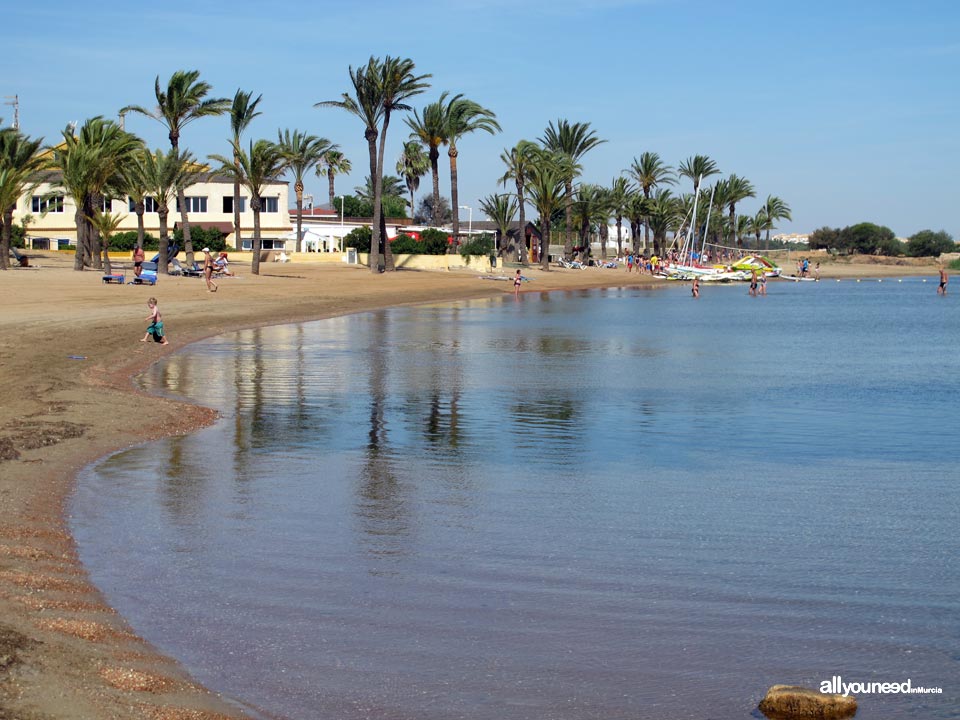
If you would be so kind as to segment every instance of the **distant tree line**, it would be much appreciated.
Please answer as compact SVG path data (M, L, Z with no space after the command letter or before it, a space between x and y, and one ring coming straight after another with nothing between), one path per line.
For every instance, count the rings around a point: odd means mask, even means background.
M846 255L857 253L888 256L936 257L944 253L958 252L958 247L952 236L945 231L922 230L911 236L905 243L897 239L894 233L890 228L866 222L841 228L822 227L813 232L808 239L810 250L825 249L832 253Z

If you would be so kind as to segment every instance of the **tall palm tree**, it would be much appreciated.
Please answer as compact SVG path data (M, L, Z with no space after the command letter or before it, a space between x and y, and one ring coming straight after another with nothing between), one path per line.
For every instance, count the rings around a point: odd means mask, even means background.
M537 145L527 140L521 140L510 151L505 150L501 153L500 158L506 166L506 171L500 181L503 185L512 180L515 184L519 215L519 227L520 259L523 264L527 263L526 243L525 236L526 232L525 209L526 200L525 195L525 188L533 158L539 149Z
M678 225L684 217L681 204L678 199L674 197L669 189L659 188L648 201L647 215L654 238L654 250L656 254L661 256L666 243L667 233L678 229Z
M158 75L155 82L156 109L149 110L141 106L131 105L122 109L121 113L134 112L152 118L165 126L168 130L168 136L173 150L179 153L181 132L185 126L201 118L220 115L230 110L231 101L224 98L206 98L213 86L199 79L200 72L196 70L188 71L180 70L173 73L165 89L161 87ZM192 243L184 187L177 189L177 198L180 210L186 260L189 265L194 261Z
M318 177L325 172L328 182L328 186L329 202L332 209L336 210L335 203L335 176L338 174L347 174L353 169L350 161L339 148L335 145L326 152L322 165L317 165L316 172Z
M0 133L0 226L0 269L5 270L9 268L9 259L13 219L13 214L20 197L39 184L37 174L44 168L45 161L41 151L43 139L32 139L13 128L5 128Z
M503 244L518 209L518 202L514 196L507 194L491 194L479 200L479 207L497 226L495 244L496 255L502 254Z
M482 130L492 135L501 130L493 112L468 99L459 96L446 106L445 119L446 130L445 134L450 164L451 190L451 204L453 211L453 237L459 238L458 171L457 165L458 155L457 141L466 134Z
M641 154L639 158L634 158L629 171L642 191L644 198L649 200L654 189L662 185L672 185L675 181L675 175L672 167L663 162L659 154L647 151ZM649 223L645 218L644 223L644 250L649 247L650 241L649 235L650 231Z
M309 171L316 168L322 163L326 153L331 149L332 143L327 139L305 134L298 130L290 131L289 129L282 132L278 130L278 145L288 168L293 174L297 213L297 229L296 252L302 252L302 217L304 188L303 177Z
M572 216L575 224L578 228L579 240L579 247L589 249L590 243L590 231L595 225L598 229L598 234L601 227L605 227L608 221L610 213L610 198L605 189L597 185L591 184L582 184L577 190L572 208ZM602 247L605 255L605 242Z
M420 184L420 178L430 170L430 160L424 152L423 147L419 142L413 140L404 142L403 151L397 162L396 169L397 174L403 179L410 197L410 213L412 218L415 210L415 194Z
M721 173L715 162L707 156L703 155L696 155L686 159L679 167L679 175L691 179L693 186L693 196L696 197L699 191L702 179ZM697 218L691 218L692 241L696 242L697 235L696 231L697 227Z
M194 158L188 151L181 152L171 149L167 151L157 150L141 154L144 186L147 193L154 198L158 216L159 228L159 251L158 272L166 273L169 261L168 249L170 244L168 229L168 220L171 202L176 198L180 188L187 187L195 181L200 169Z
M74 126L68 125L62 132L63 142L53 149L50 159L50 167L59 173L59 189L73 198L76 207L77 247L74 263L74 270L82 270L87 266L100 266L100 260L97 236L92 220L104 196L120 184L119 169L124 166L142 145L140 139L123 130L114 122L98 116L87 120L76 135Z
M141 147L120 169L120 175L118 189L129 198L133 205L133 209L137 219L137 235L136 246L142 248L144 243L145 235L144 215L146 210L146 199L149 193L146 177L146 156L150 155L150 151L145 147Z
M756 196L755 190L752 184L747 179L740 177L735 174L731 174L723 183L724 187L723 199L729 210L729 220L731 232L736 235L737 222L736 217L736 206L739 202L748 198L752 198Z
M377 166L377 147L376 143L380 130L380 123L384 111L381 91L379 87L380 63L372 55L366 64L355 69L351 65L348 70L354 94L342 93L341 99L318 102L314 107L335 107L345 110L362 121L364 127L364 136L368 145L370 176L375 178ZM378 221L373 223L369 264L372 271L376 272L378 268L381 243L381 233Z
M792 220L791 209L789 205L779 197L768 195L763 207L767 220L765 228L766 234L765 242L767 250L769 250L770 232L775 227L778 220Z
M235 94L229 111L231 131L231 142L239 146L243 134L254 118L261 114L257 109L263 95L258 95L257 99L252 99L252 94L238 89ZM234 245L238 249L242 247L240 216L240 182L234 178L233 189Z
M527 185L532 203L539 213L541 227L540 256L541 270L549 271L549 251L552 214L565 205L567 179L572 173L572 162L569 155L542 150L534 155L530 165Z
M251 192L251 206L254 216L254 234L252 246L252 256L251 272L255 275L259 274L261 243L261 228L260 217L262 206L262 194L268 184L276 182L288 167L288 161L279 145L263 139L250 141L248 151L238 146L234 147L234 155L238 160L238 164L233 164L233 159L218 155L211 155L210 159L222 164L218 172L229 177L239 177L241 182Z
M761 207L751 218L749 226L749 231L755 238L755 249L760 251L761 236L764 230L769 230L772 223L766 212L765 207Z
M375 190L374 205L374 222L379 223L384 250L386 270L395 270L391 249L386 237L385 218L382 205L382 196L386 137L391 117L394 112L403 112L413 109L408 103L409 99L424 92L429 86L428 79L431 74L414 75L415 64L411 59L386 56L380 67L379 86L383 111L383 117L376 171L372 176Z
M433 186L433 208L440 208L439 172L438 165L439 147L446 142L446 133L447 129L445 120L448 92L444 91L440 96L439 100L424 106L422 116L418 110L413 110L413 118L407 117L405 121L411 130L411 138L418 140L427 149L432 174ZM462 97L458 95L454 99Z
M606 141L598 138L588 123L570 123L566 120L559 119L555 128L551 120L540 142L548 150L566 155L572 161L567 164L568 176L565 180L565 194L566 198L565 215L566 224L564 253L568 260L572 256L571 225L571 206L573 199L573 182L579 171L579 161L587 152Z
M631 181L621 175L613 179L608 195L610 210L614 217L617 231L617 237L618 257L622 252L622 222L635 189ZM639 248L638 236L633 235L633 247L635 253ZM606 245L602 242L601 249L601 258L606 260Z

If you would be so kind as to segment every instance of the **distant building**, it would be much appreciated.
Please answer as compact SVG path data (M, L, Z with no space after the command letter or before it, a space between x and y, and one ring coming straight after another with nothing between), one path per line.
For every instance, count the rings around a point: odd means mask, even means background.
M62 245L75 245L77 237L75 217L76 207L71 196L56 193L57 183L55 176L19 199L14 211L14 221L18 222L26 215L32 216L28 231L31 244L39 249L42 244L53 250ZM185 189L185 198L191 227L218 228L225 234L228 244L237 247L237 242L233 235L233 180L228 178L209 175ZM288 205L288 183L284 181L268 184L262 198L261 219L261 234L264 249L293 249L295 244L288 246L283 238L292 228ZM105 199L102 211L125 215L119 229L121 231L137 231L137 219L132 200L128 197ZM240 199L241 249L250 249L252 243L253 221L249 191L241 187ZM145 230L156 238L159 234L159 220L155 198L147 197L144 218ZM171 237L174 229L180 225L180 213L175 199L169 206L168 227Z
M793 233L789 234L783 233L770 236L772 240L790 244L808 244L809 238L809 234L805 234Z

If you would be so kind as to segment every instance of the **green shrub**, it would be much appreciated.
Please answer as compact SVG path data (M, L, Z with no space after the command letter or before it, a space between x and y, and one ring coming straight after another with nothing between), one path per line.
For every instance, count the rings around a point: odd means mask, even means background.
M448 234L441 230L434 228L425 229L421 234L421 254L434 255L441 255L446 254L450 246Z
M480 236L482 237L469 239L461 244L459 248L459 252L469 263L470 258L476 256L490 256L493 252L493 238L489 236Z
M937 232L930 230L923 230L911 236L907 242L907 253L914 257L922 257L929 256L936 257L944 253L957 252L957 246L951 235L944 230Z
M11 234L10 243L13 248L25 248L25 241L26 231L21 225L11 225Z
M417 239L405 234L399 234L391 243L391 250L394 255L403 254L422 254L422 245Z
M345 248L355 247L359 253L369 253L371 245L372 229L368 226L361 226L354 229L344 237L343 244Z
M109 245L109 249L116 252L127 251L132 251L136 244L137 238L137 231L124 231L111 236ZM159 239L146 232L144 239L144 249L147 251L157 251L159 248Z
M951 261L948 266L951 269L960 271L960 258L958 258Z
M191 224L191 241L195 249L207 247L213 252L218 252L227 249L224 234L217 228L204 228L200 226L195 226ZM178 246L183 250L183 236L182 229L178 228L174 230L173 239Z

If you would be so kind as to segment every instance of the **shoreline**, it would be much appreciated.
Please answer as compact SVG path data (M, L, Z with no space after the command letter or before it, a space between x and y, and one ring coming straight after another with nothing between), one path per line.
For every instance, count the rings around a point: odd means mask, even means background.
M137 637L90 583L67 528L68 502L80 470L98 459L129 446L195 430L216 420L215 410L142 393L132 383L137 373L190 343L242 328L316 320L392 306L509 295L513 289L510 282L480 282L476 273L404 271L376 276L366 268L298 263L261 265L262 276L254 277L237 264L242 277L221 280L219 293L206 293L202 279L164 277L156 287L102 285L97 271L74 272L71 255L33 254L38 270L18 269L0 273L0 300L6 309L0 321L0 387L0 457L11 458L0 462L0 601L0 718L192 718L209 719L246 717L238 705L195 684L183 668ZM660 286L661 280L612 270L541 270L531 267L523 272L534 280L523 287L523 293L610 287ZM903 265L830 263L822 268L822 279L936 274L936 263ZM157 296L170 340L167 347L141 342L149 296Z

